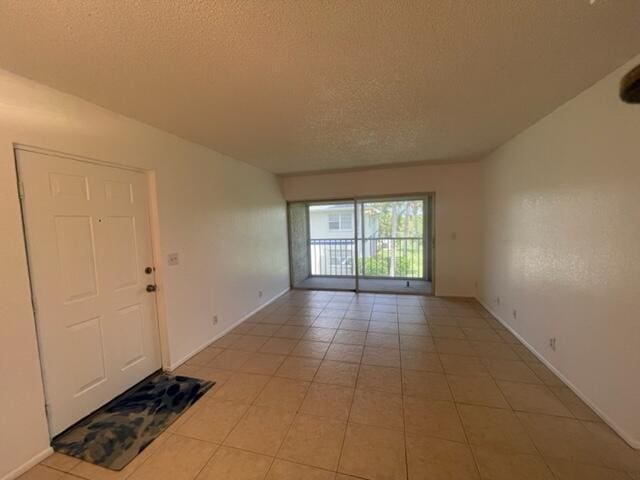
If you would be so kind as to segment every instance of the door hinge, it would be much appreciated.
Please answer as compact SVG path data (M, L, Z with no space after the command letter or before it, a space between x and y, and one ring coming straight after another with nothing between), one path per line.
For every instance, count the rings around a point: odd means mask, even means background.
M24 200L25 196L24 183L21 181L19 181L18 184L18 188L19 198Z
M50 412L50 404L46 403L44 404L45 414L48 419Z

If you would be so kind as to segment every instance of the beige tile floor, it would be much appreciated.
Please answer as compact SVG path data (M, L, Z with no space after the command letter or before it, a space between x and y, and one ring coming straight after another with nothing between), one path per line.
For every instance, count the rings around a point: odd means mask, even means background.
M56 453L22 477L27 480L84 478L89 480L132 479L210 480L223 479L252 480L334 479L409 480L592 480L640 478L640 452L631 449L503 327L474 300L306 291L293 291L261 311L177 369L181 373L215 380L217 385L120 473L110 471Z

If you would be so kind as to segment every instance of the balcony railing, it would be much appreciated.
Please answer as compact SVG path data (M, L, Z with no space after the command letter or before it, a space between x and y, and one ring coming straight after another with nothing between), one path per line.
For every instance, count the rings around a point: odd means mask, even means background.
M358 239L358 270L360 277L411 278L424 278L424 239L420 237L373 237L375 238ZM311 274L321 276L354 276L355 243L354 239L310 239L310 250Z

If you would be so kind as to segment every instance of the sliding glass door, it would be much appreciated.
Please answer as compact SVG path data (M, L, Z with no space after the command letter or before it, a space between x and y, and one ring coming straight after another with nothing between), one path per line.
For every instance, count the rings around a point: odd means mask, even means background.
M357 274L356 269L357 247L356 241L357 229L354 200L344 202L310 202L289 204L289 228L292 257L292 282L294 287L303 288L315 288L337 290L355 290Z
M289 229L292 287L299 288L423 294L431 293L430 237L432 221L431 197L427 196L416 197L379 198L324 202L295 202L289 204Z
M359 249L359 285L361 290L381 292L430 293L427 276L426 221L427 202L425 198L396 198L392 199L371 199L357 201L360 226L358 237Z

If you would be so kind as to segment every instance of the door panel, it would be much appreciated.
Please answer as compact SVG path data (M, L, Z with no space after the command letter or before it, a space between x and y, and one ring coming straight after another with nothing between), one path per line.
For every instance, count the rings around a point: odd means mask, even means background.
M107 202L114 206L126 207L128 205L133 203L133 188L130 183L110 181L106 181L104 184L105 190L105 195Z
M76 396L86 394L89 390L94 388L101 383L107 380L104 353L104 341L102 327L102 322L100 317L95 317L69 326L67 334L71 343L76 347L69 351L69 359L76 367L73 373L74 381L73 395Z
M59 266L62 279L64 283L64 291L63 300L67 303L81 300L98 295L97 287L94 238L92 218L87 216L55 216L55 237L57 241Z
M119 347L118 356L118 364L121 370L125 370L144 360L144 354L145 350L144 345L144 316L142 307L139 303L118 310L115 324L119 324L120 328L128 330L128 335L122 339L118 346Z
M51 434L57 434L161 367L154 294L146 292L146 285L154 282L153 274L145 274L144 269L152 264L147 198L147 183L145 174L55 156L17 150L16 154L20 180L24 186L23 210L39 342Z
M130 287L135 287L139 281L139 273L141 270L137 257L137 243L135 223L135 218L131 217L106 217L103 221L104 227L108 240L108 255L113 261L110 269L113 274L112 285L115 290Z
M65 197L74 200L89 200L89 189L87 176L73 175L51 172L49 175L52 197L55 198Z

